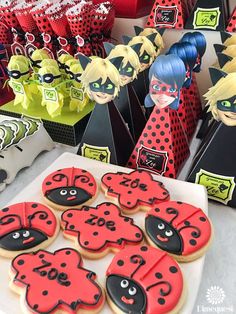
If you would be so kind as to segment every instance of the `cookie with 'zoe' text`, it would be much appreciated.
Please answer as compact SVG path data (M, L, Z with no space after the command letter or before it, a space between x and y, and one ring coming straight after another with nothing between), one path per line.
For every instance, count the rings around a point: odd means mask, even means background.
M101 183L101 187L104 192L106 197L114 202L121 208L123 212L127 214L131 214L136 212L142 210L146 211L152 208L152 206L169 200L169 193L161 182L157 181L153 178L151 174L146 171L140 170L136 170L129 173L118 172L116 173L106 173L102 178Z
M42 204L34 202L26 202L11 205L0 210L0 255L2 256L11 258L17 255L23 251L26 252L41 248L45 248L53 242L59 231L60 226L58 220L52 210Z
M106 273L106 289L108 302L114 313L118 314L125 313L153 314L162 313L178 313L183 305L185 298L185 292L183 276L180 268L174 259L165 252L149 246L134 246L127 247L118 253L113 259Z
M96 273L83 268L83 263L80 255L77 251L70 248L64 248L58 250L53 253L42 250L32 253L18 255L11 263L10 276L10 288L15 292L21 296L21 306L24 313L47 313L54 314L59 313L63 314L98 313L104 305L105 298L103 290L96 282Z
M95 179L92 174L87 171L83 169L71 167L58 170L52 173L45 178L42 185L42 191L46 202L51 206L56 209L60 210L64 210L73 207L80 207L83 205L91 203L95 197L97 192L97 185Z
M147 239L150 245L157 247L169 253L177 260L181 262L188 262L197 259L205 253L210 245L213 235L213 229L210 220L203 211L203 210L187 203L173 201L169 201L158 205L147 213L145 221L145 228Z
M102 257L111 251L116 252L125 247L125 245L140 244L143 240L143 234L140 228L134 224L132 218L121 215L120 209L115 205L111 203L103 203L95 207L91 207L85 206L81 209L69 209L62 214L61 225L64 230L63 233L65 237L74 241L76 247L85 257L94 259Z

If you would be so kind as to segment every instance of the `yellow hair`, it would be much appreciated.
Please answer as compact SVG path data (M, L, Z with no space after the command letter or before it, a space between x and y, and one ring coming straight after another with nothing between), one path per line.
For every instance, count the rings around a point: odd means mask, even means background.
M223 43L225 46L236 45L236 35L235 34L231 36L232 37L227 38L225 42Z
M235 45L231 45L227 47L221 52L233 58L236 57L236 43Z
M132 38L128 44L130 46L141 43L142 45L140 49L140 52L139 57L141 57L144 53L146 51L150 57L150 60L149 65L151 65L153 61L156 56L156 52L154 46L150 40L144 36L136 36Z
M123 67L125 67L129 62L135 71L134 70L133 78L131 79L135 79L137 77L137 73L139 72L141 67L138 56L134 50L129 46L123 45L117 45L111 51L108 57L108 59L111 59L117 57L123 57L122 64Z
M158 52L157 50L157 55L159 55L161 51L164 47L164 44L163 39L159 32L154 28L146 28L138 35L142 36L146 36L146 37L154 33L156 34L155 40L154 41L155 45L159 47Z
M236 95L236 73L230 73L225 77L221 78L214 86L212 86L204 96L208 102L207 101L207 105L209 105L209 110L207 111L211 111L213 116L216 120L219 120L217 110L217 105L216 107L217 101L219 101L224 100L232 97Z
M94 59L89 63L84 71L81 76L81 81L85 90L85 91L89 96L90 94L90 89L89 84L93 82L95 82L100 79L102 79L102 84L104 84L108 78L115 86L114 98L118 93L120 89L121 82L119 73L116 67L107 59L103 59L98 57Z
M51 65L46 65L48 66L41 67L38 72L39 75L52 74L55 76L59 75L61 74L59 68L56 67Z
M229 61L223 66L222 70L227 73L229 73L236 72L236 57L235 57L230 61Z

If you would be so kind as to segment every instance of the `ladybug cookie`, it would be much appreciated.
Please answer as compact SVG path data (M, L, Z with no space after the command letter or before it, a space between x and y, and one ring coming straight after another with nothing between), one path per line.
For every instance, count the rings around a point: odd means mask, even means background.
M182 262L186 262L194 260L198 258L204 254L209 246L212 239L212 229L211 222L201 209L186 203L173 201L169 201L158 205L148 212L145 221L145 229L148 241L150 245L157 247L169 253L177 260Z
M107 296L108 302L114 313L128 313L151 314L178 313L184 302L185 296L183 276L179 267L173 258L163 251L147 246L134 246L127 247L115 256L107 271L106 286Z
M30 202L25 202L12 205L8 207L4 208L0 211L0 255L7 257L14 257L22 251L26 251L26 252L41 248L47 247L56 237L59 231L59 224L55 215L50 209L40 203Z
M106 173L102 178L101 183L101 187L104 192L106 197L115 201L124 213L131 214L141 210L145 211L151 209L153 205L159 204L160 202L164 202L169 200L169 193L161 182L154 180L150 173L142 170L136 170L129 173L118 172L116 173Z
M62 216L62 227L64 230L63 234L66 237L73 240L81 253L86 257L91 258L100 258L102 257L111 251L118 251L128 244L140 244L143 240L143 234L140 228L133 223L133 219L128 217L122 216L118 207L111 203L103 203L95 207L84 207L78 210L74 209L65 211Z
M11 263L10 276L11 279L10 286L12 290L21 295L21 305L24 313L46 313L50 314L61 313L73 314L86 313L98 313L104 304L105 298L102 288L95 282L96 274L82 267L83 262L80 255L77 251L70 248L63 248L52 253L42 250L32 253L18 255Z
M58 170L47 176L44 180L42 186L42 191L46 202L55 209L64 210L70 207L79 207L82 205L90 203L96 195L97 189L97 185L95 179L92 174L85 170L78 168L71 167L73 168L66 168Z

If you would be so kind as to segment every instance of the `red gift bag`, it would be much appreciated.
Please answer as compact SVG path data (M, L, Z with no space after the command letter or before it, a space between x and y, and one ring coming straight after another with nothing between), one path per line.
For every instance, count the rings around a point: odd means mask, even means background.
M154 3L154 0L125 0L127 1L121 0L111 0L111 1L114 5L115 9L116 17L127 18L137 18L145 16L149 14L151 10ZM93 0L94 4L97 4L103 2L103 0Z

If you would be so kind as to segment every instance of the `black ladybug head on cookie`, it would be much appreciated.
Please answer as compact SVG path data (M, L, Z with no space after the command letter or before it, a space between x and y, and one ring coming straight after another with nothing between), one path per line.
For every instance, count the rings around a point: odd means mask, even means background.
M189 255L197 251L206 245L209 241L211 237L211 225L207 217L201 209L186 203L171 201L160 204L148 212L145 221L145 227L147 235L152 242L161 249L175 255Z
M95 196L97 187L96 182L94 178L90 173L85 170L77 168L71 167L73 168L67 168L60 170L58 170L46 177L43 183L42 188L43 193L46 198L53 203L63 206L75 206L82 205Z
M1 210L0 213L0 248L9 251L17 251L26 250L35 247L45 241L46 241L55 234L57 225L57 221L55 216L51 210L44 206L38 203L23 203L15 204Z
M146 246L132 246L123 250L116 255L113 260L107 271L106 287L109 298L117 308L125 313L165 313L173 310L178 303L183 291L183 280L181 272L177 263L169 256L166 253L154 248Z

